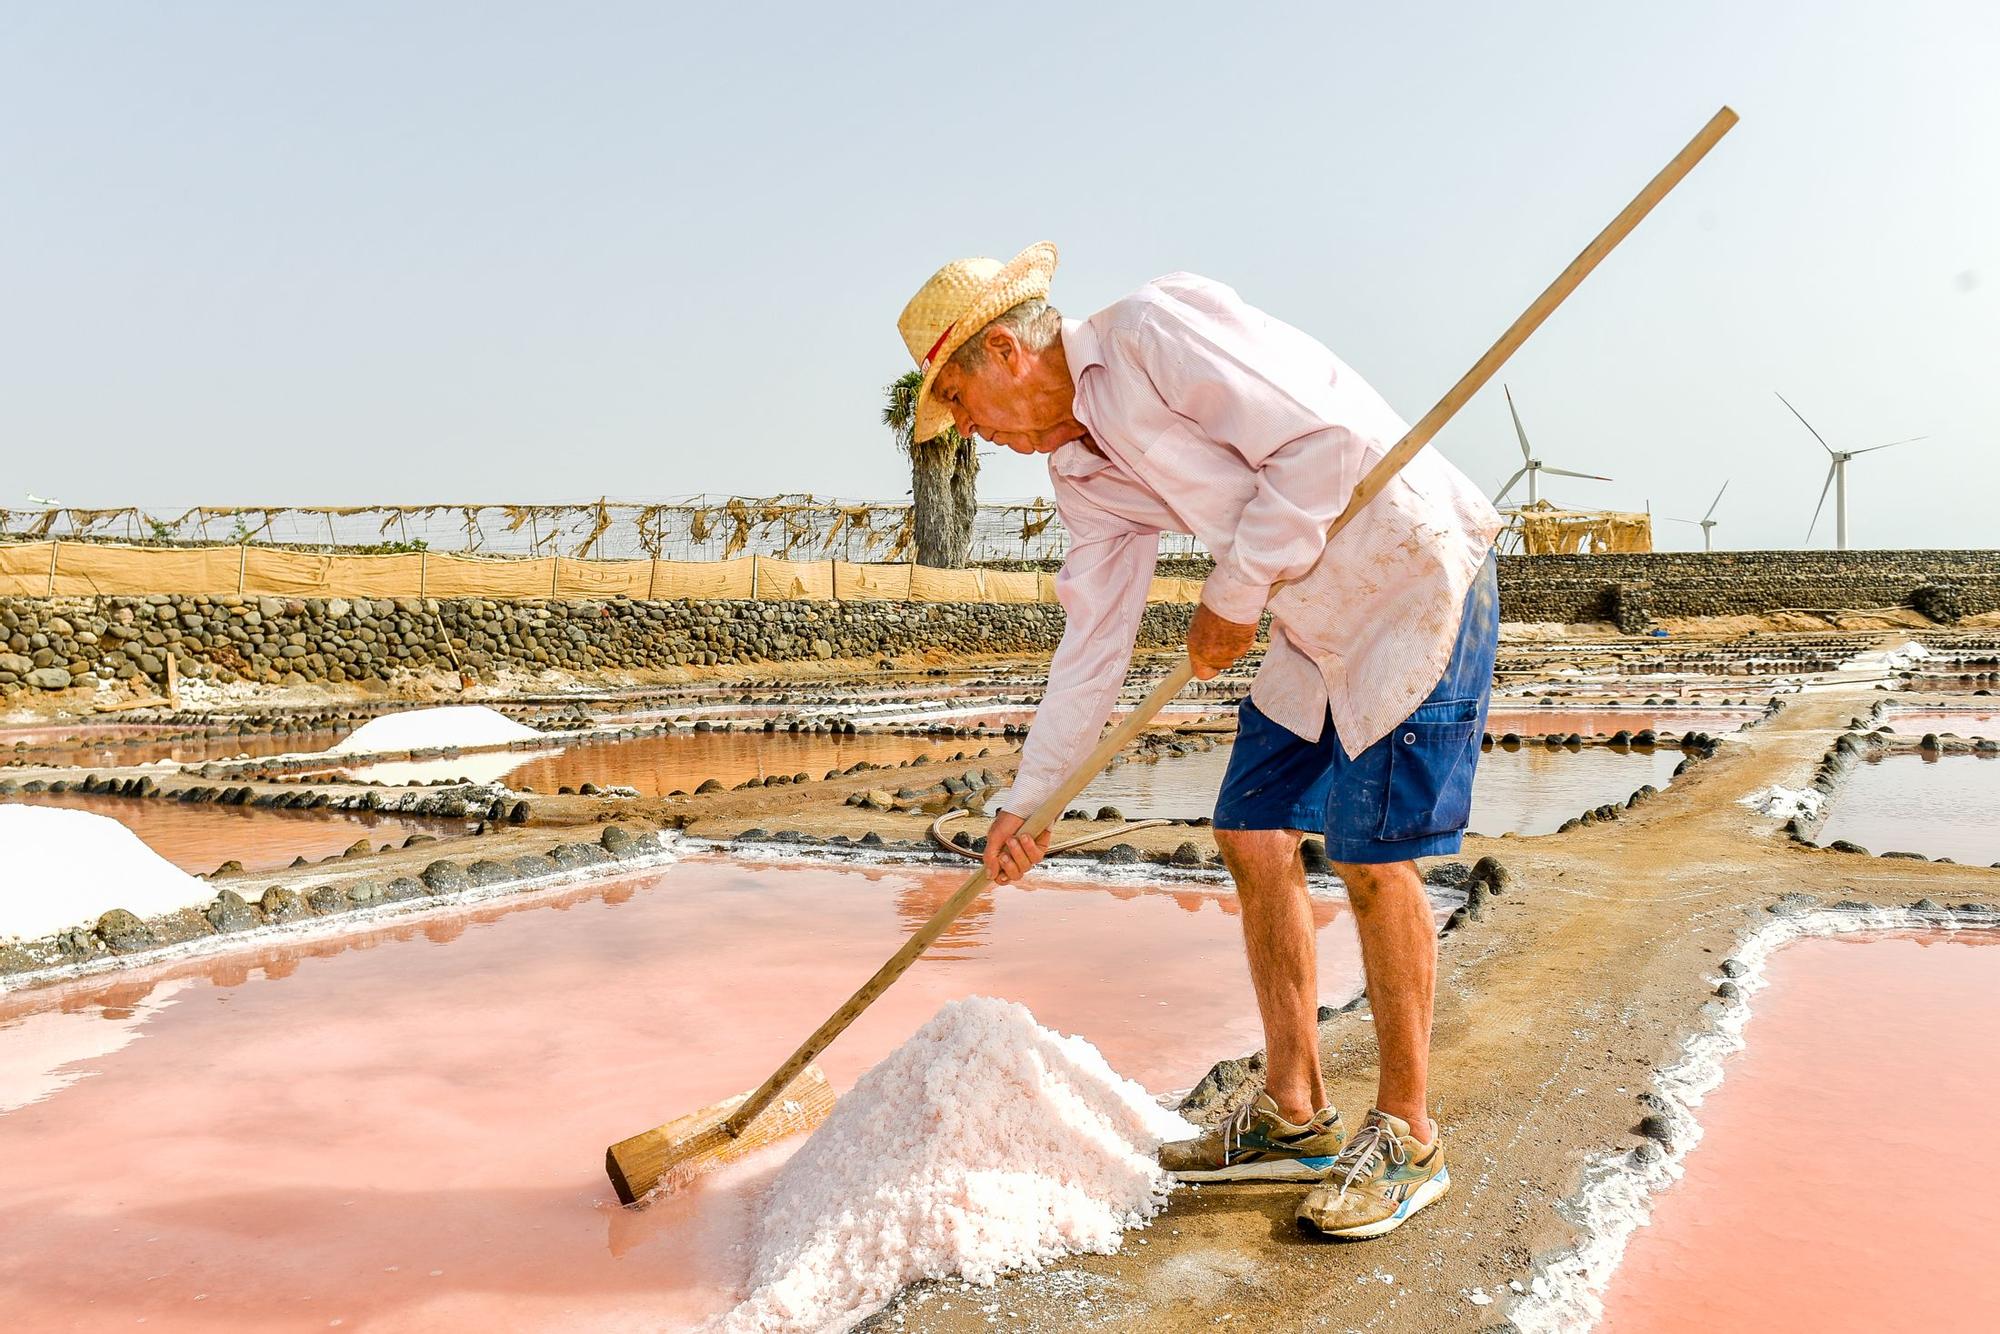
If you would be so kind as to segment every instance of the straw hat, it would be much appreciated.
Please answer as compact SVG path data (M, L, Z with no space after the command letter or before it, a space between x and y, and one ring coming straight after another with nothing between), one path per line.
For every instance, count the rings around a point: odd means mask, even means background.
M1041 241L1025 249L1005 264L986 257L953 260L937 271L907 304L898 319L898 328L923 377L918 393L913 439L920 442L932 439L952 423L950 411L930 393L942 365L968 340L994 318L1026 300L1047 298L1058 257L1055 244Z

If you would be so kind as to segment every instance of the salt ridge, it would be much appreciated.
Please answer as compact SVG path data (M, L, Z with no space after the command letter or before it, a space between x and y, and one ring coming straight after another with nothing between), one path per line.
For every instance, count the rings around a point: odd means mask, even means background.
M1164 1207L1171 1183L1154 1158L1159 1143L1195 1130L1112 1069L1088 1041L1043 1029L1018 1003L975 996L948 1003L907 1041L865 1074L778 1174L755 1232L750 1292L739 1306L707 1327L718 1334L849 1330L910 1282L955 1277L986 1287L1007 1271L1036 1271L1069 1254L1114 1252L1125 1229L1142 1226Z

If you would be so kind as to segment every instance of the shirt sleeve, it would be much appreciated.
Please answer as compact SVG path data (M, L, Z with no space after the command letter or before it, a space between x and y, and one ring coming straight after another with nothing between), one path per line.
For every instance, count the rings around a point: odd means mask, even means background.
M1056 475L1056 500L1072 542L1055 583L1067 616L1064 632L1051 664L1048 685L1029 732L1015 781L1001 808L1024 819L1059 788L1096 743L1111 712L1129 666L1157 560L1160 532L1099 509L1066 479Z
M1257 622L1275 584L1306 574L1325 551L1327 528L1348 501L1373 444L1315 410L1285 382L1327 364L1302 333L1268 320L1219 286L1184 305L1157 307L1127 332L1129 354L1142 367L1163 401L1208 439L1236 453L1255 473L1255 488L1234 531L1209 544L1216 566L1203 587L1202 602L1223 619L1242 624Z

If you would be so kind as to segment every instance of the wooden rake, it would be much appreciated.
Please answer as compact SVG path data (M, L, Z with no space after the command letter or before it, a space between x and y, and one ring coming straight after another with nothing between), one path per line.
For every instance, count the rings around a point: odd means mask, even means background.
M665 1182L670 1188L817 1123L831 1110L835 1095L812 1061L911 966L991 882L983 866L920 928L756 1090L688 1114L609 1146L605 1168L621 1201L633 1204ZM1420 421L1366 473L1327 532L1329 541L1392 480L1570 294L1737 122L1737 115L1725 105L1705 125L1562 272ZM1022 831L1031 838L1041 835L1096 776L1194 677L1193 664L1184 659L1096 747L1068 778L1026 821Z

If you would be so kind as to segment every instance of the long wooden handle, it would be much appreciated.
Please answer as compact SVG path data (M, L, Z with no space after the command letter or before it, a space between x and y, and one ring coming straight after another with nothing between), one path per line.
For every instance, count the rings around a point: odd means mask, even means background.
M1452 388L1407 434L1368 470L1327 532L1329 541L1395 477L1602 260L1703 157L1737 121L1737 115L1725 105L1564 270ZM899 978L990 883L983 865L966 882L723 1123L732 1138L755 1119L793 1079ZM1030 815L1021 831L1031 838L1041 835L1091 781L1194 677L1193 663L1183 659L1126 718L1107 734L1055 792Z
M1598 265L1706 155L1740 119L1730 107L1724 106L1566 267L1423 418L1361 479L1345 508L1329 528L1329 540L1399 472L1490 379L1509 358Z

